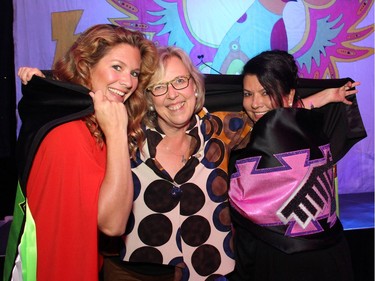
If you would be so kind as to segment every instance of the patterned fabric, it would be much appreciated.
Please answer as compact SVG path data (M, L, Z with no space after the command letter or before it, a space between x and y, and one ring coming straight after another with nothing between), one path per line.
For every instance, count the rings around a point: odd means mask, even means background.
M196 146L192 149L193 153L183 168L172 178L160 166L155 160L156 146L165 136L159 128L154 129L146 128L147 139L143 154L138 156L137 161L132 163L133 178L135 187L135 196L133 210L124 240L126 245L123 254L123 261L146 262L160 264L175 265L185 268L184 278L192 280L205 280L208 276L217 277L230 273L234 267L231 225L227 193L228 189L227 169L230 150L240 145L250 131L250 126L245 122L245 113L218 113L210 114L204 109L192 119L191 123L186 133L195 139Z
M315 234L331 229L337 223L333 169L333 161L331 153L329 140L322 130L323 119L316 112L303 109L280 109L270 112L260 119L254 127L252 138L247 147L232 154L232 158L235 159L235 170L231 175L229 196L233 207L245 218L255 224L286 237L303 237L308 240ZM326 237L321 236L322 241Z
M315 222L321 218L329 217L332 224L336 222L335 201L333 178L332 159L330 155L329 145L320 147L324 156L320 159L309 160L310 149L282 153L274 156L284 165L280 167L257 169L260 157L254 157L238 160L236 164L238 171L231 176L231 201L236 209L240 211L249 219L259 225L267 226L290 225L283 235L290 236L301 236L322 231L321 227Z
M332 137L323 129L328 122L332 126L343 123L344 118L335 118L329 119L315 110L283 108L267 112L254 126L250 142L245 148L232 153L231 157L229 198L232 209L231 213L235 231L236 268L232 276L233 280L304 280L305 276L315 280L352 280L352 270L350 260L350 251L345 241L342 226L336 214L333 167L336 161L331 152L332 147L338 146L343 149L336 155L344 155L351 145L345 145L349 140L351 144L349 130L339 131L344 133L335 135L339 142L331 142Z

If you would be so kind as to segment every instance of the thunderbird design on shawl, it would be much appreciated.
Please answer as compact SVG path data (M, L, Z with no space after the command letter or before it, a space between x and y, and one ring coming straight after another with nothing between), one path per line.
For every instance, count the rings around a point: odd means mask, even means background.
M245 202L241 199L241 209L246 211L246 216L259 225L266 226L288 225L285 236L297 236L314 234L323 231L319 219L327 219L331 227L336 221L334 190L332 167L332 158L329 145L319 146L323 154L323 158L310 160L310 150L308 149L277 154L275 156L282 165L270 168L258 168L261 157L252 157L239 160L236 164L237 172L232 175L231 186L234 190L241 191L241 195L238 191L234 198L247 198Z

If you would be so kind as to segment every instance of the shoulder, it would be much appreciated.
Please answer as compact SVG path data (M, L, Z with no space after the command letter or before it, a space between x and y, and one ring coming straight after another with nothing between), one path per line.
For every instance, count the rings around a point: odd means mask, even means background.
M222 111L210 113L206 110L201 118L203 121L203 129L205 133L213 138L219 139L223 142L229 145L230 148L236 147L242 143L246 139L247 139L252 129L252 125L246 113L242 111L238 112L230 112Z
M74 150L74 148L80 149L84 146L90 146L95 143L95 139L91 135L84 121L82 120L76 120L74 121L68 122L60 125L54 128L47 134L42 143L43 146L50 146L56 149L60 148L64 150Z
M222 124L223 129L226 131L237 132L248 131L251 129L252 125L246 113L242 111L238 112L234 112L218 111L219 112L215 112L211 113L211 118L220 120Z
M219 120L223 123L227 125L236 126L238 130L240 128L241 128L246 124L250 124L250 121L246 113L242 111L237 112L223 111L210 112L205 108L204 108L196 115L198 115L200 119L211 120Z
M90 133L85 123L85 121L81 120L74 120L57 126L50 131L47 135L51 138L63 137L63 139L67 138L70 135L74 135L78 137L86 136L88 132L89 135Z

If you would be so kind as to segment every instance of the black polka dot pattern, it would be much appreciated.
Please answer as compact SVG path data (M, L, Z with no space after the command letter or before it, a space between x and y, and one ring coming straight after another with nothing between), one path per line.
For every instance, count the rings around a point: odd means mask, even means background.
M174 197L170 196L172 190L174 186L173 184L167 181L163 180L156 180L149 185L145 191L144 196L144 201L148 208L155 212L161 213L165 213L170 211L178 205L179 201L175 200L174 201Z
M125 233L126 235L132 232L134 227L135 220L133 212L131 212L129 216L127 225Z
M243 133L243 126L241 114L232 114L227 118L228 113L205 114L202 110L192 121L186 133L192 136L197 144L191 157L185 166L172 179L165 170L159 168L154 161L156 151L155 148L164 136L160 128L146 130L147 140L143 154L138 154L139 158L132 164L133 179L135 190L133 209L127 228L123 258L126 261L168 264L182 268L183 280L214 280L233 271L234 266L231 224L229 215L227 169L229 152L232 145L236 145L235 139L241 140Z
M207 219L201 216L189 216L183 223L181 227L181 236L185 243L191 246L198 246L206 242L208 238L210 235L211 229L210 224Z
M132 253L131 258L130 256L129 261L134 262L141 262L158 263L162 263L163 261L162 253L155 248L151 247L141 247Z
M220 254L218 250L214 247L210 245L202 245L195 250L192 256L192 264L195 270L199 275L203 276L207 276L210 274L214 273L218 268L220 264L221 260Z
M172 224L168 218L160 214L154 214L146 217L142 220L138 228L139 237L143 243L147 245L154 246L159 246L165 244L170 238L172 234Z
M185 200L182 200L180 205L181 209L181 215L185 216L189 216L194 214L198 212L203 206L205 203L205 195L203 192L197 185L193 184L186 184L180 187L183 193L183 199Z

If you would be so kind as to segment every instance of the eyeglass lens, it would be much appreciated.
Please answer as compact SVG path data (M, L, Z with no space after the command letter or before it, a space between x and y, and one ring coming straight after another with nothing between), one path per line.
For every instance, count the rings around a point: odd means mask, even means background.
M168 85L171 84L173 88L177 90L181 90L185 88L189 85L189 77L181 76L179 77L177 77L171 81L164 83L156 85L152 88L152 93L157 96L167 93L168 89Z

